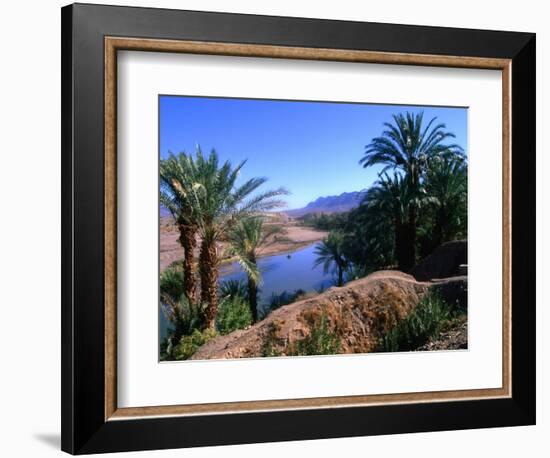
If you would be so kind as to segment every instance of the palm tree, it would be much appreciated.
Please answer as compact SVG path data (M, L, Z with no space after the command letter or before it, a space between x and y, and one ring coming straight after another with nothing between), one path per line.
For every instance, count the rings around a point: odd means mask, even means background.
M393 115L393 123L384 123L385 129L381 136L375 138L366 147L364 155L360 162L365 168L378 164L384 164L383 173L390 169L402 171L409 187L409 191L414 198L420 194L422 181L427 171L429 162L436 156L449 157L463 156L462 148L456 144L444 144L446 140L456 137L453 133L447 131L444 123L434 124L437 118L432 118L424 128L423 123L423 111L416 114L409 113ZM401 268L408 269L414 265L416 258L416 250L417 208L413 201L409 206L404 232L406 239Z
M378 181L368 190L360 206L365 208L369 218L375 222L383 223L390 221L393 228L394 248L394 255L400 269L404 269L408 261L407 242L407 226L406 222L409 208L412 203L413 197L408 184L404 179L400 173L394 173L392 178L385 173L380 176ZM386 228L387 224L379 224L373 227L380 227L383 232ZM387 234L378 233L376 238L385 238Z
M266 225L263 216L253 216L255 217L244 218L231 228L229 232L228 237L230 244L229 254L236 257L237 261L247 276L248 282L248 300L254 323L258 320L257 302L258 288L262 281L261 274L257 266L258 248L274 242L274 235L282 232L281 227L274 225Z
M431 197L430 201L434 212L434 222L432 236L432 249L447 241L451 240L459 233L466 230L467 216L467 166L465 160L453 158L446 159L437 158L431 161L427 174L426 185L426 192Z
M200 329L202 324L204 315L203 304L198 304L189 300L183 295L176 299L169 294L161 293L161 309L169 323L171 323L172 328L169 332L168 340L170 349L177 345L184 335L190 335L196 329ZM171 350L167 350L167 354L171 354Z
M220 166L217 154L213 149L208 157L204 156L202 152L198 147L195 158L187 156L193 181L189 189L189 201L196 219L201 240L199 259L199 266L201 285L201 300L208 304L205 313L205 322L207 327L211 328L215 326L218 304L218 270L220 259L218 251L219 243L225 239L228 233L240 220L283 205L277 197L288 193L283 188L263 192L251 196L268 180L262 177L249 179L241 185L237 185L237 178L246 161L243 161L234 167L228 160Z
M179 230L179 242L184 250L183 269L183 286L184 294L190 302L196 302L196 279L194 269L194 253L197 243L196 237L198 229L196 218L189 200L189 190L193 183L188 158L185 153L181 153L177 156L172 154L166 159L160 161L160 203L170 211Z
M328 236L320 243L316 245L315 250L317 257L314 263L314 268L322 264L325 275L330 272L333 265L332 272L337 273L337 286L343 286L343 277L344 273L349 266L349 262L345 257L343 253L343 243L344 241L343 234L339 232L330 232Z

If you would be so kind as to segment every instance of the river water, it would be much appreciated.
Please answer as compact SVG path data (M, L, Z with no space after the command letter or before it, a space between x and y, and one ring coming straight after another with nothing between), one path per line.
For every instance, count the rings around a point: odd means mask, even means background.
M258 266L262 275L262 283L259 294L259 307L260 316L267 311L269 302L273 294L280 294L286 291L291 293L298 289L308 292L329 288L335 280L331 274L324 274L322 265L314 268L315 254L315 243L294 252L264 257L258 259ZM227 264L220 267L220 282L232 279L241 279L246 282L246 276L237 263ZM162 340L166 335L167 322L161 311L160 316L160 336Z

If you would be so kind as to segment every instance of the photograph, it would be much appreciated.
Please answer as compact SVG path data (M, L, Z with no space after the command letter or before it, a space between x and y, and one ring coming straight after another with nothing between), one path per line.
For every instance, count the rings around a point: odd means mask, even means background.
M540 167L540 52L545 43L542 18L523 6L494 14L494 8L455 8L450 23L447 11L410 4L357 6L354 11L296 9L297 1L275 8L242 7L151 5L124 6L72 3L47 13L43 4L31 18L39 17L32 40L12 29L24 46L6 46L16 79L28 87L6 93L15 100L9 116L22 124L9 151L17 152L23 138L42 145L12 156L26 164L8 168L5 196L13 203L6 241L15 256L9 267L22 281L7 281L15 293L4 303L20 305L21 292L29 290L29 261L40 264L36 291L56 293L53 312L39 300L28 330L19 326L21 307L9 307L7 348L24 345L7 356L20 364L14 382L25 390L7 386L7 422L28 416L21 404L38 406L25 435L17 429L7 447L28 456L43 456L47 446L52 454L175 453L169 449L221 450L224 455L317 456L352 455L355 449L426 457L426 439L434 451L448 453L451 434L468 436L452 443L451 456L470 456L491 433L494 455L513 456L529 451L535 456L550 429L540 427L541 323L537 314L544 252L537 243L544 167ZM29 112L50 113L54 106L59 116L41 116L29 136ZM48 375L38 390L20 382L35 379L38 372ZM52 218L52 244L42 237L46 216ZM40 204L49 186L56 209ZM28 177L32 154L41 166ZM45 103L22 104L21 93ZM40 53L20 53L35 41ZM23 223L37 212L41 225ZM27 362L40 341L40 358ZM40 67L46 77L28 81ZM46 358L43 346L51 346L53 358ZM37 244L26 257L20 249ZM43 63L57 60L54 72Z
M468 218L468 108L338 102L159 95L159 361L166 361L307 356L391 352L468 350L467 252Z

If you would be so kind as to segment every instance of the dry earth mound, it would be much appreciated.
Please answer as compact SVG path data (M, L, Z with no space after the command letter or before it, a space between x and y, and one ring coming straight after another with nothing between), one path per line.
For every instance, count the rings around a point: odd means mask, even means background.
M340 343L340 353L364 353L374 350L382 336L413 309L429 289L430 283L420 282L410 275L396 271L378 271L364 278L351 282L342 288L334 287L317 296L287 305L273 312L264 320L245 330L241 330L213 339L202 347L193 355L192 359L216 359L254 357L263 357L268 340L272 349L283 355L286 349L307 337L323 316L331 333L337 336Z

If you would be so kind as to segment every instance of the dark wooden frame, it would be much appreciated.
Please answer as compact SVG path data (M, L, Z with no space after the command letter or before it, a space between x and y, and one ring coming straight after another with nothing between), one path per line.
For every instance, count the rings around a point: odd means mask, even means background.
M62 8L62 420L62 449L71 453L86 453L289 440L534 424L535 415L535 34L287 18L78 4ZM448 66L503 68L505 111L503 150L511 154L510 173L503 175L505 216L504 274L512 283L504 287L503 296L511 308L510 348L511 376L505 395L482 399L420 398L411 397L400 402L357 405L323 402L304 409L299 405L259 412L254 409L196 410L194 416L155 412L138 411L131 415L116 415L116 402L111 383L116 378L113 333L116 311L106 306L116 287L112 261L116 231L112 186L116 168L108 151L116 148L113 98L108 76L115 68L109 58L116 49L107 45L119 42L143 51L159 49L180 53L182 41L199 53L259 55L283 57L302 52L302 59L342 60Z

